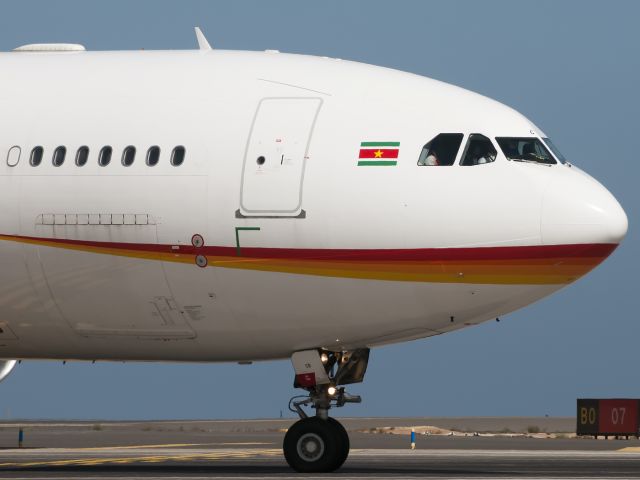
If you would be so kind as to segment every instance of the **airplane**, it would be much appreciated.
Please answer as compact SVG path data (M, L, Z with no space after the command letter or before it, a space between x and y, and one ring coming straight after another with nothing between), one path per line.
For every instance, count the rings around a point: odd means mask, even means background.
M349 437L343 426L329 415L329 409L362 399L345 391L346 386L363 381L372 347L439 335L504 316L568 286L602 263L625 237L629 223L621 205L604 186L564 158L545 133L519 112L484 96L420 75L333 58L265 52L216 50L197 28L197 51L88 51L80 44L30 44L0 54L0 202L0 354L3 379L21 359L111 361L240 362L292 359L295 386L306 392L289 403L300 418L287 432L282 446L287 463L299 472L329 472L339 469L349 454Z

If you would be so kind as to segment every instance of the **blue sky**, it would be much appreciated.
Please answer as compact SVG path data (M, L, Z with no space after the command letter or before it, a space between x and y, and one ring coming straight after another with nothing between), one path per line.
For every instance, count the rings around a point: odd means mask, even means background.
M23 43L52 42L78 42L92 50L196 48L193 26L201 26L214 48L280 51L332 56L406 70L468 88L508 104L528 116L550 136L569 160L599 179L620 200L630 220L630 231L624 243L606 263L582 280L550 298L494 322L436 338L374 349L365 383L351 390L364 396L364 403L334 412L337 416L412 415L572 415L577 396L640 397L640 380L637 367L640 335L638 275L640 251L636 226L640 210L638 145L640 65L640 2L628 1L331 1L317 2L283 1L64 1L3 0L0 4L0 50L9 50ZM278 417L295 391L291 388L292 370L288 361L262 363L249 366L110 363L31 362L23 362L0 386L0 418L87 418L120 419Z

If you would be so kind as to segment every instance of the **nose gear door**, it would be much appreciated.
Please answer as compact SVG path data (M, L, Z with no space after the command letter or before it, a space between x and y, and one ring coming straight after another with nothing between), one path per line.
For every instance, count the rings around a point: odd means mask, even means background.
M309 145L317 115L322 103L321 98L265 98L260 101L256 111L245 153L242 176L239 216L255 216L294 217L302 214L302 200L304 175Z

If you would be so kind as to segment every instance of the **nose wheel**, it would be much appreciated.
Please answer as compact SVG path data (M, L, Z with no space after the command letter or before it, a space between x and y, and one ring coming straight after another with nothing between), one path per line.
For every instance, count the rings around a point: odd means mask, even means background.
M349 450L349 438L347 432L339 422L332 418L323 419L319 417L308 417L297 422L287 431L283 444L284 456L290 467L299 472L305 473L318 472L331 472L339 468L344 462L348 456Z

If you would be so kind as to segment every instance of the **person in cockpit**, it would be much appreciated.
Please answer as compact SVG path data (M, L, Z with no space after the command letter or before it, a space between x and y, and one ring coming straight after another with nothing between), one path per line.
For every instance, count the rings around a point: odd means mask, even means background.
M508 159L521 158L521 155L518 150L518 144L515 140L507 139L503 147L504 154Z
M434 166L438 166L439 164L438 156L436 150L432 147L429 152L425 160L424 165Z
M428 154L424 158L419 160L418 165L423 166L436 166L440 165L437 150L437 142L433 141L429 147Z
M488 156L487 148L480 144L476 143L473 147L471 155L472 161L472 165L476 165L481 164L488 163L491 161Z

